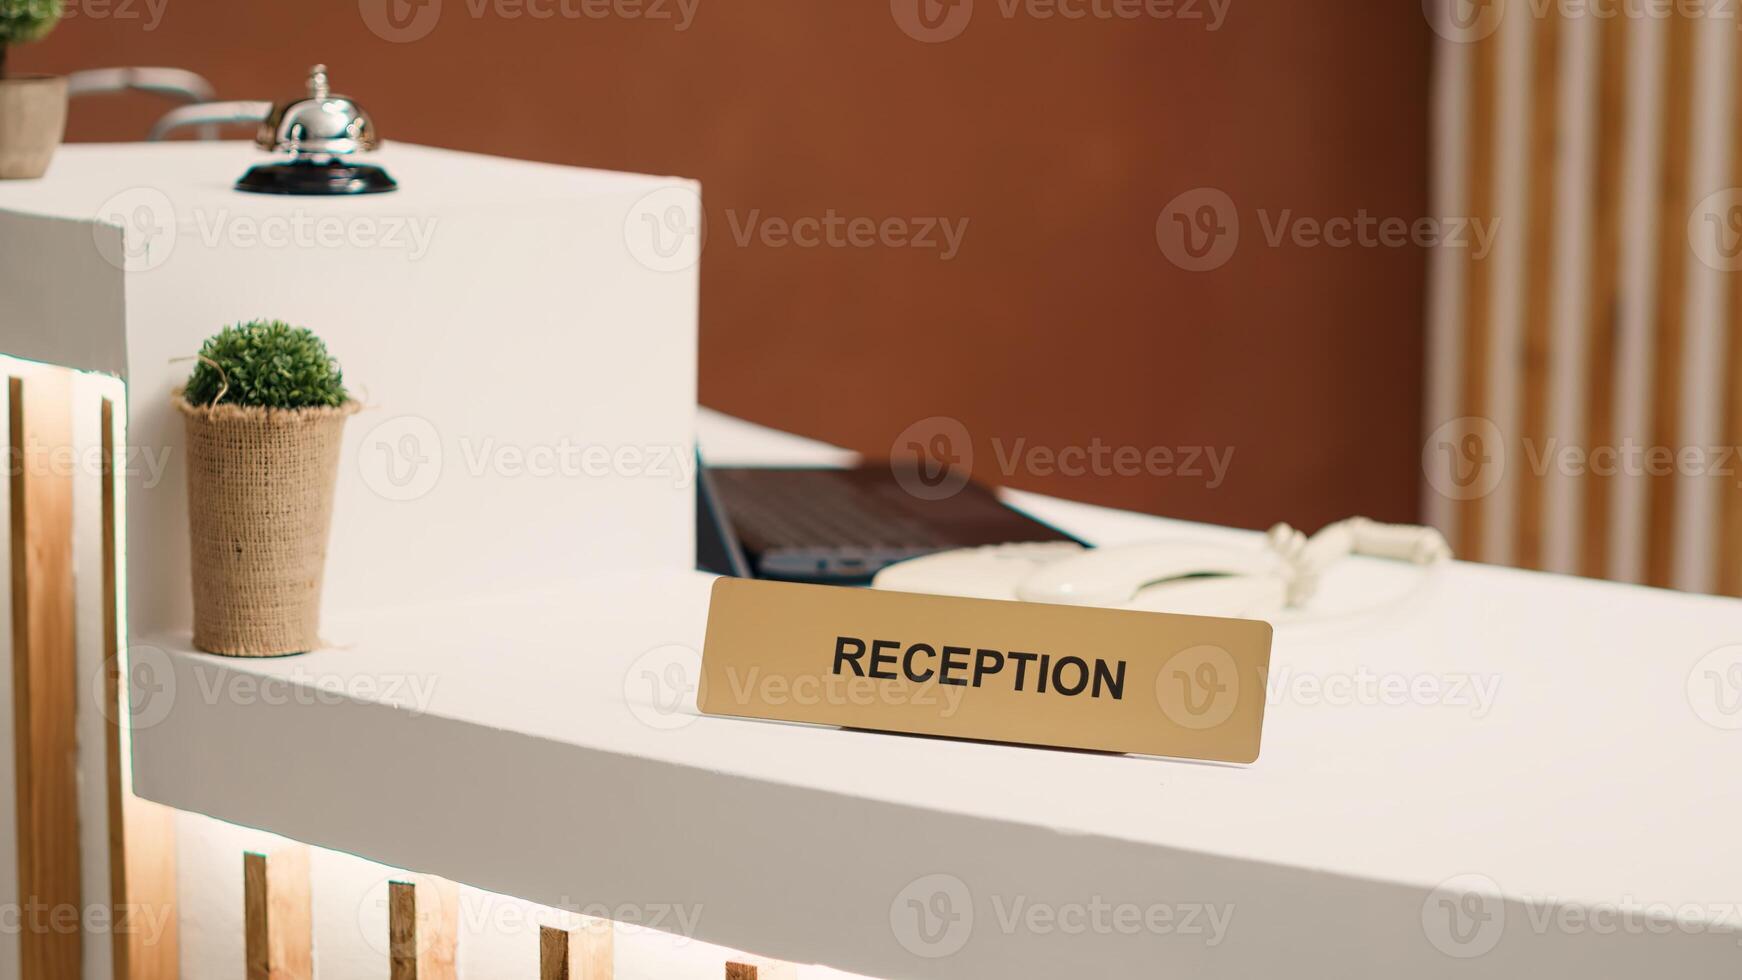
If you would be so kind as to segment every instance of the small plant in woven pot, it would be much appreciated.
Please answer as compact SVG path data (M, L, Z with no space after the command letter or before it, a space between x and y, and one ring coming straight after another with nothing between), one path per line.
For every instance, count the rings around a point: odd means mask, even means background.
M304 652L319 647L320 603L343 426L359 406L347 396L339 366L312 331L277 321L257 321L226 327L204 343L191 377L173 399L186 424L195 647L208 652L236 656L274 656Z

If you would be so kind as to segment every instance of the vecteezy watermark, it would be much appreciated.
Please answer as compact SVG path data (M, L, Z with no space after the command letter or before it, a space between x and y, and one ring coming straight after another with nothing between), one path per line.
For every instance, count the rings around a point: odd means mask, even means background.
M1274 705L1285 703L1307 707L1453 708L1466 710L1474 720L1488 717L1498 700L1502 679L1500 674L1440 673L1418 673L1374 670L1363 665L1351 671L1302 671L1286 665L1273 670L1267 679L1268 703Z
M625 215L623 229L625 246L638 263L655 272L669 273L693 268L699 261L707 240L708 226L699 191L691 184L668 184L645 194L634 203Z
M781 217L764 215L759 208L745 212L729 209L726 214L734 243L741 248L755 244L766 248L837 249L901 248L936 252L940 261L950 261L958 255L970 222L969 218L844 216L829 208L820 216Z
M1695 255L1709 268L1726 273L1742 270L1742 188L1733 187L1720 190L1704 198L1692 211L1686 230L1690 246Z
M1004 20L1028 19L1043 22L1113 21L1178 23L1214 32L1223 27L1233 0L989 0L978 0L982 10L992 9ZM976 0L890 0L891 16L900 29L911 38L926 43L940 43L961 36L974 16Z
M92 233L99 254L112 265L129 272L146 272L166 264L184 238L210 250L376 250L402 253L408 261L419 261L430 252L439 220L436 216L319 213L301 208L267 214L254 214L223 207L178 210L166 193L153 187L136 187L114 194L98 207Z
M1163 209L1156 222L1156 240L1164 255L1179 268L1192 272L1209 271L1223 266L1233 257L1240 240L1240 220L1238 211L1231 197L1220 189L1204 187L1184 192L1176 197Z
M893 641L869 641L838 637L833 671L793 674L753 667L728 666L722 675L724 700L737 706L860 707L881 706L931 709L939 718L953 718L961 708L976 651L957 647L936 648L917 643L902 653ZM623 677L623 694L631 715L652 729L667 731L686 728L697 720L705 683L700 652L682 644L665 644L642 653L630 666ZM978 650L978 657L996 656L1002 668L1003 654ZM1011 654L1033 660L1034 654Z
M1451 500L1472 500L1487 496L1499 486L1506 468L1506 442L1497 425L1485 417L1467 416L1447 421L1436 428L1424 442L1421 459L1424 476L1437 493Z
M915 879L898 891L890 903L890 925L892 933L901 947L916 956L928 959L944 958L959 952L971 938L975 922L974 898L961 878L946 874L932 874Z
M416 416L400 416L379 422L364 438L358 453L357 460L365 484L378 495L389 500L402 502L420 499L434 489L442 475L444 460L443 442L437 428L426 419Z
M1628 437L1612 445L1583 445L1551 437L1541 440L1529 436L1517 442L1523 465L1537 478L1553 473L1568 477L1654 477L1721 478L1742 489L1742 447L1721 445L1658 446ZM1450 500L1471 500L1488 496L1500 486L1512 455L1512 445L1493 421L1476 415L1449 420L1437 427L1422 446L1422 468L1431 488Z
M732 704L776 706L907 706L934 709L938 717L946 719L956 716L967 691L959 679L953 683L939 674L953 664L965 674L970 650L960 647L944 647L940 650L918 643L906 651L907 684L892 683L897 677L892 667L887 673L871 676L842 669L838 656L834 672L789 675L754 667L743 671L734 666L726 669L727 694ZM922 668L917 672L913 669L916 649L930 656L918 658ZM939 675L939 684L924 683ZM932 662L946 665L941 668L931 667ZM864 642L860 642L859 653L864 654ZM1030 659L1035 655L1019 654Z
M1207 489L1218 489L1227 477L1234 455L1234 447L1114 445L1093 437L1087 444L1056 446L1032 444L1022 437L1008 443L995 436L991 441L999 471L1005 478L1024 473L1035 476L1096 477L1146 477L1202 480Z
M149 32L156 30L162 23L170 0L66 0L62 17L69 21L81 19L96 21L108 21L137 23L142 31Z
M537 935L542 926L620 929L627 933L655 932L683 940L693 939L701 921L704 906L698 903L651 902L640 903L630 902L610 903L577 901L571 898L559 898L553 908L539 908L525 903L467 889L461 892L459 921L464 932L473 935Z
M1479 957L1489 952L1500 942L1506 927L1505 909L1499 886L1485 875L1467 874L1447 879L1433 889L1422 904L1420 917L1423 933L1435 949L1450 957L1464 959Z
M946 499L960 492L969 481L973 467L974 452L971 437L963 423L953 417L935 416L914 422L897 435L891 446L890 459L893 474L902 488L917 499L934 501Z
M68 903L52 903L32 899L21 902L0 903L0 936L45 935L75 936L80 934L140 936L146 948L157 948L176 911L174 904L132 903L94 903L82 906Z
M687 727L700 717L697 710L702 688L702 656L693 647L673 643L655 647L638 656L625 672L623 679L624 701L633 717L649 727L663 732Z
M162 648L136 643L127 649L123 667L121 658L112 657L92 670L86 679L88 693L104 720L128 730L145 730L160 724L169 716L177 698L177 676L168 655Z
M137 644L127 648L123 675L115 657L95 667L85 679L87 692L103 718L129 730L142 731L163 723L181 698L196 698L201 705L328 706L360 701L390 703L414 716L428 713L439 685L439 677L433 674L323 672L296 665L280 675L264 676L237 672L205 662L191 662L179 675L169 654L156 646Z
M451 911L462 935L487 935L496 938L521 936L536 938L545 926L568 930L577 929L619 931L626 934L660 933L680 940L679 947L694 939L702 917L704 905L696 903L654 902L583 902L564 896L548 907L464 887L457 889L457 908L433 909L419 901L415 915L420 927ZM381 957L390 955L390 896L393 883L414 882L414 876L387 875L366 889L356 907L355 921L360 938ZM415 932L419 944L442 933L441 929L418 927Z
M450 460L459 463L459 470L467 479L568 480L617 478L666 481L679 488L693 487L698 466L690 447L675 445L606 444L565 437L546 443L513 443L490 436L461 435L449 445L433 422L418 416L399 416L379 422L362 438L356 462L364 483L379 496L398 503L420 499L433 491L452 470Z
M1021 896L1010 898L994 895L991 902L1000 931L1009 934L1024 932L1039 935L1130 935L1149 934L1171 936L1200 937L1205 947L1217 947L1225 940L1234 915L1233 904L1112 902L1096 894L1085 900L1060 903L1036 902Z
M1618 445L1590 447L1567 443L1551 438L1539 443L1532 437L1521 441L1528 467L1539 477L1552 471L1571 476L1653 476L1722 477L1735 479L1737 487L1742 488L1738 462L1742 457L1742 450L1734 446L1688 446L1672 447L1647 444L1624 438Z
M476 21L491 18L509 21L592 21L615 20L652 23L679 32L687 31L694 22L699 6L699 0L462 0L464 15ZM421 40L431 33L443 17L444 0L358 0L359 12L366 26L379 38L396 44Z
M972 938L977 926L990 926L1003 935L1133 936L1146 934L1190 939L1211 948L1222 945L1232 924L1235 910L1232 904L1157 902L1115 900L1096 894L1061 901L1043 900L1030 895L993 893L985 896L991 917L976 909L976 896L964 880L954 874L938 873L918 877L900 889L890 903L889 918L892 935L903 949L920 958L939 959L959 953Z
M199 209L193 212L193 226L201 244L207 248L246 249L347 249L401 251L411 261L418 261L429 253L439 219L434 216L358 215L317 214L301 209L270 215L239 214L222 207L214 209Z
M1003 479L1024 475L1037 477L1160 478L1203 482L1206 489L1218 489L1228 477L1234 455L1234 447L1120 445L1095 437L1086 443L1056 445L1030 442L1025 436L1009 440L995 436L990 440L996 469ZM909 424L891 443L889 457L892 470L901 487L919 500L940 500L952 497L967 485L975 469L975 452L971 435L961 420L947 416L934 416Z
M1562 19L1627 20L1650 21L1671 19L1730 21L1742 28L1742 6L1734 0L1422 0L1423 13L1433 30L1444 39L1458 43L1470 43L1488 39L1499 28L1509 12L1515 10L1524 16L1541 21L1552 14Z
M1505 12L1505 0L1421 0L1422 10L1431 28L1441 37L1454 42L1468 43L1488 38L1499 27Z
M1158 673L1155 683L1155 696L1165 716L1183 729L1202 731L1220 726L1232 717L1244 692L1238 667L1229 651L1213 645L1200 645L1180 651L1171 656Z
M98 253L114 267L131 272L149 271L165 264L174 251L180 230L176 209L166 193L154 187L136 187L111 195L96 211L98 221L91 229Z
M1361 208L1351 215L1302 215L1289 208L1275 210L1261 207L1255 214L1266 247L1359 249L1447 247L1469 249L1477 260L1486 257L1492 249L1499 226L1499 218L1378 216ZM1201 187L1177 195L1158 215L1155 226L1156 241L1165 258L1185 271L1203 272L1221 268L1233 258L1242 240L1242 217L1233 199L1219 188Z
M1273 248L1291 245L1301 248L1424 248L1443 247L1469 249L1476 260L1484 259L1491 252L1499 227L1500 218L1448 217L1429 216L1412 218L1375 216L1360 208L1353 216L1322 216L1299 215L1287 208L1276 211L1260 208L1257 213L1266 243Z
M1649 901L1627 896L1615 901L1591 903L1571 901L1560 896L1521 894L1506 898L1496 879L1482 873L1459 874L1442 882L1425 898L1421 910L1422 931L1433 947L1451 958L1473 959L1490 953L1502 942L1509 929L1524 928L1534 935L1649 936L1732 934L1742 930L1742 902Z
M1692 710L1705 723L1723 731L1742 732L1742 645L1732 645L1713 650L1693 665L1687 677L1687 697Z
M104 453L101 446L91 445L82 449L66 444L47 445L32 439L23 446L10 446L6 454L8 475L13 477L29 474L60 478L79 476L104 477ZM171 449L166 446L156 447L129 444L112 463L114 472L148 490L159 486L167 472Z
M265 676L242 673L200 663L194 666L195 691L203 704L214 704L282 706L286 705L331 706L360 701L391 704L413 716L428 714L440 681L436 674L372 673L367 672L347 673L313 671L298 665L281 674Z

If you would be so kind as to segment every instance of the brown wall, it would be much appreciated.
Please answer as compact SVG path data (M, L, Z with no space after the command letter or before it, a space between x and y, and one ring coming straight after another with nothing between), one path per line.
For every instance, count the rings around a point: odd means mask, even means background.
M1271 247L1261 215L1420 217L1426 208L1429 31L1416 2L1233 0L1218 31L1199 19L1042 19L1010 0L979 0L960 36L935 44L912 39L899 24L915 0L693 0L690 24L621 16L636 0L617 0L612 16L508 17L523 0L445 0L426 37L386 42L365 21L385 0L157 0L157 23L146 0L70 0L80 12L47 41L16 53L21 71L159 63L201 71L230 99L294 95L309 62L327 61L337 87L364 102L390 138L567 163L694 176L704 181L711 232L703 263L702 398L709 406L881 455L909 423L934 415L959 418L974 436L977 477L1108 504L1255 527L1282 518L1310 526L1355 512L1399 520L1417 515L1425 262L1420 248ZM1000 468L996 439L1007 453L1018 438L1033 446L1211 446L1234 452L1225 484L1211 490L1206 477L1074 477ZM968 221L957 256L914 247L779 247L737 235L755 219L822 216ZM1178 194L1210 185L1234 201L1242 231L1231 261L1209 272L1182 271L1158 247L1157 219ZM138 139L161 104L132 96L76 104L71 139Z

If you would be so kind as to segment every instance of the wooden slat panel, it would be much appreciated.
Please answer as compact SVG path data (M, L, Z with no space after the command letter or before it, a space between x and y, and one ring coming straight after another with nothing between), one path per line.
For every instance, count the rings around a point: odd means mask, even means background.
M1467 173L1469 213L1474 221L1491 222L1495 220L1495 135L1496 131L1500 30L1470 43L1470 93L1467 132ZM1462 415L1481 418L1490 417L1489 369L1492 333L1493 256L1468 247L1465 251L1466 273L1463 358ZM1459 502L1458 555L1471 560L1483 559L1484 501L1477 497Z
M1616 356L1621 310L1621 220L1628 72L1629 17L1607 17L1599 20L1601 35L1598 96L1594 123L1597 129L1592 187L1592 248L1587 317L1588 343L1586 374L1586 449L1615 445L1615 408ZM1608 577L1611 553L1610 516L1614 476L1588 470L1583 478L1584 498L1581 541L1580 570L1589 577Z
M730 961L725 964L725 975L728 980L796 980L797 968L792 964L758 957L742 961Z
M1662 170L1660 175L1656 270L1655 347L1651 403L1653 447L1667 447L1673 454L1680 443L1680 401L1686 328L1685 290L1688 243L1685 231L1689 210L1689 171L1691 159L1695 20L1678 9L1669 19L1669 42L1666 54L1666 82L1662 105L1664 122ZM1648 474L1644 580L1651 585L1665 587L1673 585L1676 508L1676 477L1672 466L1669 472Z
M72 445L70 374L46 371L10 380L11 554L13 618L13 661L18 831L19 899L25 911L20 923L21 975L36 980L82 980L82 912L76 734L77 674L75 656L72 521L73 476L66 468L50 465L49 451Z
M541 980L612 980L614 973L614 928L610 920L592 920L581 927L571 930L543 926L540 931L541 955Z
M1586 430L1567 441L1595 455L1581 480L1580 571L1603 578L1613 573L1616 481L1628 476L1610 470L1622 438L1617 415L1623 297L1623 222L1628 153L1630 45L1636 17L1598 17L1599 48L1593 177L1589 201L1570 203L1558 195L1557 178L1563 153L1558 115L1567 25L1562 7L1535 7L1530 99L1532 106L1519 363L1519 422L1508 462L1517 479L1516 522L1506 539L1518 565L1543 567L1547 538L1547 485L1528 457L1527 447L1545 448L1559 433L1549 433L1553 365L1557 212L1568 206L1591 208L1591 249L1584 371ZM1691 204L1695 76L1700 18L1680 9L1668 17L1664 88L1648 117L1639 120L1663 146L1660 179L1654 191L1658 228L1650 258L1654 278L1647 432L1653 467L1689 438L1681 404L1689 339L1687 220ZM1493 368L1513 352L1497 349L1495 266L1467 253L1459 414L1489 419L1498 401ZM1497 32L1471 46L1466 161L1470 215L1490 219L1497 207L1496 118L1502 101ZM1673 586L1675 582L1679 476L1672 468L1642 475L1644 518L1643 577L1650 585ZM1742 440L1742 284L1733 281L1724 410L1728 444ZM1726 487L1719 500L1720 549L1735 560L1718 559L1719 589L1742 595L1742 492ZM1494 515L1486 500L1479 498L1458 504L1458 542L1464 557L1485 559ZM1732 184L1742 186L1742 158L1734 164ZM1742 157L1742 136L1738 133L1734 156Z
M459 886L446 880L426 875L417 875L412 880L389 883L390 980L455 980L458 936Z
M102 460L102 575L104 652L107 669L107 775L110 888L116 927L112 937L115 980L175 980L179 975L179 930L175 867L174 811L133 796L124 769L122 722L126 718L120 674L119 602L118 589L114 405L104 398L100 412Z
M252 853L244 854L245 952L245 980L313 980L312 919L309 854L306 847L295 845L268 854Z
M1550 4L1537 22L1534 43L1532 139L1529 184L1529 219L1525 277L1525 304L1522 353L1520 441L1514 453L1513 470L1517 475L1519 492L1513 560L1522 567L1541 568L1544 537L1544 479L1530 464L1527 446L1545 446L1548 438L1548 401L1551 379L1556 193L1560 157L1558 100L1561 57L1562 20L1558 5Z
M540 927L540 980L573 980L570 959L570 937L568 931L549 927Z
M1727 307L1725 328L1726 360L1724 368L1722 422L1725 446L1742 446L1742 269L1727 273ZM1742 490L1733 477L1721 482L1719 492L1719 540L1715 558L1717 590L1725 594L1742 597ZM1742 42L1733 50L1732 89L1735 93L1730 141L1730 188L1742 188Z

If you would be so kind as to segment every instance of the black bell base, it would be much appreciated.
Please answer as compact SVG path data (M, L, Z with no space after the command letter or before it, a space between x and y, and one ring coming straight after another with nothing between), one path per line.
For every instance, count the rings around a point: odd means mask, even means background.
M301 196L343 196L392 192L398 188L397 182L381 167L365 164L286 162L253 166L236 184L236 190L253 193Z

